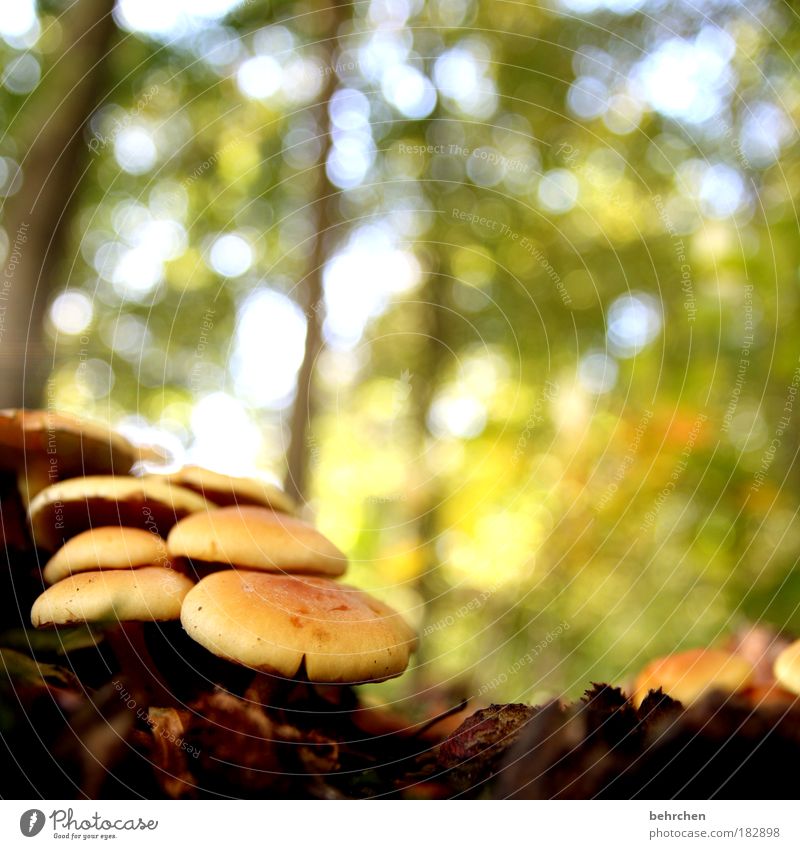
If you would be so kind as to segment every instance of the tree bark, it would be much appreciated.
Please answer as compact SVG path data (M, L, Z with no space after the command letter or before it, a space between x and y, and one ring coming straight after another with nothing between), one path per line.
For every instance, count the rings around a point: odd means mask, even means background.
M419 458L424 457L424 445L428 437L428 418L435 394L440 384L446 363L444 352L451 350L444 299L444 288L451 277L438 274L438 269L431 272L426 291L426 304L421 325L425 329L426 341L421 358L426 368L424 381L415 381L413 394L414 412L419 442ZM435 548L440 531L439 513L440 505L447 495L441 484L436 478L427 482L424 497L418 507L417 529L422 560L422 567L414 585L424 603L424 621L428 619L432 599L439 597L443 589L436 571L441 561ZM422 686L425 678L427 657L425 641L421 640L417 652L417 664L415 670L418 682Z
M89 150L82 131L105 91L105 61L117 32L112 18L113 0L77 0L61 18L65 45L22 117L25 126L15 133L20 140L22 179L21 189L4 203L2 220L10 243L0 286L0 408L36 405L42 402L45 380L52 364L52 352L47 352L43 336L44 309L63 266L71 219L82 178L89 166Z
M318 163L319 177L314 205L315 209L315 236L309 271L302 282L299 299L307 320L304 356L298 373L296 394L290 419L286 474L284 484L285 491L299 502L303 502L307 494L309 471L309 455L308 436L316 405L313 385L315 364L324 346L322 328L324 313L323 274L329 246L326 235L333 223L329 199L339 190L328 179L325 166L333 142L328 106L339 82L334 71L336 55L336 39L332 36L325 70L326 84L317 108L317 126L321 128L323 139ZM336 4L332 32L337 32L341 21L341 4Z

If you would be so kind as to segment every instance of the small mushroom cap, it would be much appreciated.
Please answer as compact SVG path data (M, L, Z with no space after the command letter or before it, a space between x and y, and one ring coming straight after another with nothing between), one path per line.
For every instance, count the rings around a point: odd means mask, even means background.
M206 501L195 493L169 483L124 476L92 476L67 480L47 487L34 498L29 507L28 518L35 544L42 549L53 551L70 538L92 527L119 525L142 528L164 536L177 521L196 511L205 511Z
M363 591L319 577L304 577L227 570L211 574L198 583L185 598L181 613L181 621L189 636L214 654L245 666L291 678L296 677L304 665L308 680L320 683L359 683L384 680L402 674L416 645L414 632L398 613Z
M45 582L52 585L73 573L112 569L127 569L155 565L171 567L165 541L155 533L144 529L116 526L108 526L89 529L68 540L47 563L43 571Z
M222 508L192 515L177 523L167 538L168 551L173 558L184 557L196 563L219 563L242 568L267 571L336 576L343 574L347 566L347 558L332 542L305 521L261 507L244 506Z
M188 465L173 473L151 475L155 479L163 479L198 493L206 498L209 503L222 507L237 505L263 506L280 512L295 514L297 507L293 500L279 488L266 482L250 478L229 476L197 466Z
M774 674L777 681L783 688L796 695L800 695L800 640L797 640L782 651L775 660L774 667Z
M693 649L654 660L643 669L635 681L634 703L639 706L650 690L662 688L663 692L687 706L696 701L711 691L736 692L745 688L751 683L753 672L752 664L740 656L716 649Z
M85 572L71 576L50 587L36 599L31 612L31 621L36 628L85 623L108 623L132 621L163 621L179 619L182 601L194 584L185 575L164 567L150 566L145 568L103 572Z

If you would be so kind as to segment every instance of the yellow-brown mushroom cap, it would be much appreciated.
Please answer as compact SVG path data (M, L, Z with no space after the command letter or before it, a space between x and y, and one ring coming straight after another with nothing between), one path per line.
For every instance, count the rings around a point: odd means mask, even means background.
M90 476L63 481L48 487L39 493L29 506L28 517L34 541L38 547L53 551L70 538L93 527L117 525L141 528L165 537L170 528L179 520L196 511L205 511L207 505L202 497L191 491L163 482L123 476Z
M744 689L752 682L753 666L741 656L714 649L693 649L654 660L643 669L635 681L634 702L638 707L650 690L661 688L663 692L687 706L714 690L731 693Z
M257 572L226 570L209 575L197 584L185 598L180 619L188 635L214 654L245 666L291 678L298 676L303 667L308 680L321 683L359 683L384 680L401 674L407 667L410 653L416 648L416 638L411 628L396 611L360 590L322 578L279 575Z
M254 570L335 576L343 574L347 566L347 558L330 540L305 521L261 507L244 506L222 508L192 515L177 523L167 538L168 551L173 558L184 557L196 564L221 564Z
M794 694L800 695L800 640L797 640L782 651L775 660L773 671L776 679L783 688Z
M15 471L21 496L25 507L45 487L60 480L82 474L128 473L136 460L136 450L125 438L101 424L63 413L44 410L6 409L0 411L0 468Z
M21 489L26 504L48 484L80 475L128 474L136 463L142 460L164 460L163 456L148 447L136 447L119 433L100 423L59 412L44 410L0 410L0 468L17 471Z
M184 575L168 568L152 566L143 568L102 572L85 572L68 577L52 586L35 600L31 613L31 621L36 628L86 623L104 624L135 621L167 621L179 618L182 602L194 583Z
M52 585L72 574L88 571L137 568L154 565L172 567L164 540L154 532L137 528L118 526L104 526L87 530L68 540L47 563L43 571L45 582Z
M238 505L243 506L263 506L279 512L292 514L296 512L297 506L287 494L277 487L266 482L251 478L230 476L197 466L190 465L168 474L155 474L151 476L155 479L163 479L196 492L204 497L209 503L222 507Z

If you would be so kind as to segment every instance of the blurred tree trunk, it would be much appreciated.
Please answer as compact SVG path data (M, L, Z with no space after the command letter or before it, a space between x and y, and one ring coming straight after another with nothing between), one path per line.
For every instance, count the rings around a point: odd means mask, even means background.
M322 325L324 316L323 274L330 241L327 234L333 223L331 212L331 198L339 191L328 179L325 165L332 146L332 131L328 106L339 82L334 70L337 52L335 36L330 39L325 72L326 84L316 109L316 123L323 137L318 162L318 175L316 196L313 202L316 217L314 244L310 259L309 270L301 284L299 295L300 305L306 315L307 325L304 356L297 378L297 389L290 420L287 468L284 487L288 494L302 503L307 495L309 471L309 450L308 441L309 427L315 412L315 402L313 384L315 365L323 347ZM342 21L342 4L334 4L333 24L330 31L337 33Z
M21 119L24 125L20 130L22 179L21 189L6 201L3 208L3 222L9 244L0 293L0 408L40 404L50 363L43 336L44 309L63 267L75 197L89 163L89 150L82 131L104 94L106 60L117 31L111 15L115 0L78 0L60 19L63 30L63 45L59 55Z
M426 455L425 444L428 439L428 418L436 391L441 383L446 362L445 352L451 350L444 301L444 289L451 276L438 274L438 269L432 269L426 291L420 325L426 336L420 359L420 371L424 369L425 379L414 381L413 407L419 441L418 456L423 463ZM446 585L436 573L439 560L436 549L436 541L440 532L439 509L447 494L438 479L433 477L426 484L424 496L418 505L417 531L422 558L422 567L416 582L416 590L420 594L426 609L423 619L427 620L430 599L436 598L446 589ZM425 641L421 640L417 652L417 675L422 679L425 674ZM420 474L420 479L425 479L429 473L424 469Z

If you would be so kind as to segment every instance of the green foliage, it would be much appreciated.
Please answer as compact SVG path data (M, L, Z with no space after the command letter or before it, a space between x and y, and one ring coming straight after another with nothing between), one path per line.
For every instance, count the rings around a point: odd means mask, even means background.
M74 220L71 254L53 296L67 288L88 293L94 310L89 327L72 335L49 328L56 353L54 384L58 405L117 420L135 414L190 445L197 429L192 406L212 392L236 393L231 354L238 311L254 292L271 290L301 301L321 208L329 259L366 223L387 225L401 256L415 264L412 283L375 310L355 345L325 350L318 364L315 388L319 404L307 438L313 477L311 505L321 527L354 557L353 579L405 608L425 634L417 672L391 685L401 697L432 681L497 701L581 693L589 680L623 680L653 656L681 647L720 642L741 619L761 620L798 630L796 410L797 217L797 36L787 7L762 2L755 17L742 5L721 2L711 25L679 3L658 7L658 22L645 13L580 15L509 3L421 4L406 23L380 24L381 3L346 7L343 20L290 3L246 3L233 13L225 31L236 47L229 62L210 64L197 34L176 43L126 33L113 52L111 93L90 128L110 140L95 152ZM265 44L263 27L276 21L288 46L274 57L283 68L300 57L324 80L337 67L340 86L362 91L369 101L375 159L360 184L345 189L327 184L315 153L329 128L319 126L321 86L305 95L247 98L236 84L237 67ZM707 120L694 122L653 105L642 92L642 63L673 37L690 43L722 33L734 49ZM412 49L408 63L430 77L444 49L469 50L482 77L458 100L443 95L425 118L404 115L365 65L365 46L378 32ZM144 211L178 222L186 234L151 286L121 285L96 257L105 244L129 242ZM659 330L632 356L612 352L616 381L595 392L582 371L592 351L608 351L609 307L629 291L650 296L660 318ZM266 435L257 460L281 475L288 420L285 405L248 403L247 415ZM153 166L135 174L119 166L114 120L146 125L158 149ZM253 262L241 275L223 276L208 260L213 239L231 231L245 235ZM767 103L787 128L772 157L744 144L748 123ZM612 106L586 118L569 104L577 77L602 79ZM721 165L742 190L737 208L722 209L730 183L713 184L709 169ZM13 121L0 153L17 156ZM6 93L1 111L12 116L21 98ZM214 324L199 356L208 310ZM375 280L394 270L391 262L375 269ZM263 370L286 368L280 361L265 361Z

